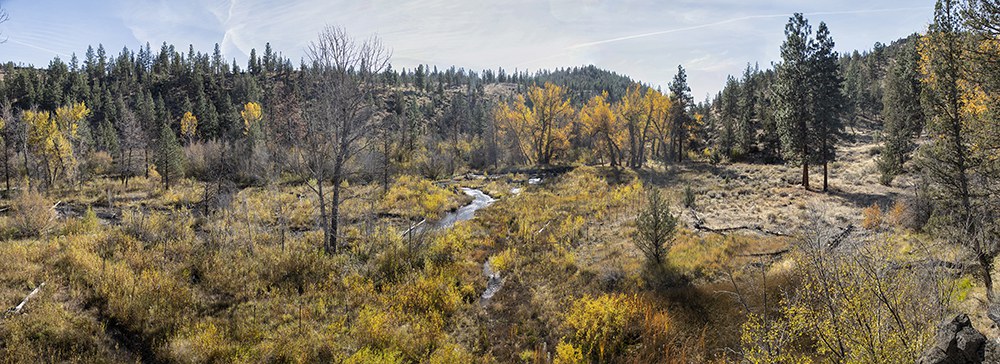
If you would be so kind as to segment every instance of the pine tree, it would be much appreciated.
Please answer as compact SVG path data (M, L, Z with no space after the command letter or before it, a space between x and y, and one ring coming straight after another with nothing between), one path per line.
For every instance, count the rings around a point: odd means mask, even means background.
M823 164L823 191L828 191L828 163L836 159L835 147L841 138L843 127L841 116L844 106L844 97L841 90L843 81L840 75L837 53L833 51L834 42L825 23L821 22L817 29L815 41L815 48L810 57L811 79L809 85L812 108L811 116L813 137L818 142L815 162Z
M974 96L976 92L971 79L963 70L967 63L965 30L959 14L959 5L953 0L940 0L936 3L934 20L921 44L921 65L928 116L927 131L933 142L922 149L921 166L931 184L934 200L939 206L934 212L949 229L947 238L970 249L978 261L988 301L995 302L992 275L994 260L1000 253L1000 247L995 236L996 207L986 204L990 190L995 187L995 181L980 172L989 168L987 156L975 154L975 144L971 142L981 130L970 129L974 125L981 125L983 115L979 112ZM986 118L986 125L995 122Z
M693 100L690 87L688 86L686 73L682 66L678 64L678 72L669 85L671 106L670 111L671 136L675 146L676 159L678 163L683 160L684 143L687 143L689 135L689 124L691 121L691 117L688 113L688 109L693 105Z
M809 187L808 168L812 142L809 131L810 118L809 91L808 86L810 79L810 51L812 47L810 39L811 27L801 13L796 13L790 18L785 30L786 39L781 47L782 63L777 66L777 78L774 88L776 96L776 119L781 141L784 158L802 165L802 184L807 190Z
M157 172L161 175L165 189L170 189L171 178L175 179L180 178L183 173L183 156L181 147L173 131L168 123L162 123L161 126L158 141L158 148Z
M736 79L729 75L725 86L719 96L719 113L720 121L717 144L719 149L723 156L730 158L738 154L743 155L733 150L736 144L738 123L739 107L740 86Z
M758 127L757 122L757 111L756 106L757 102L758 70L755 64L753 68L748 64L741 79L739 96L737 102L738 116L734 132L734 145L738 155L748 155L753 151L755 140L755 133Z
M924 111L920 103L921 89L917 63L918 57L914 44L908 44L894 60L884 81L883 107L882 112L883 128L880 134L882 145L880 155L877 162L880 173L880 182L885 185L889 185L896 176L902 172L903 166L916 146L913 139L922 131L924 123Z

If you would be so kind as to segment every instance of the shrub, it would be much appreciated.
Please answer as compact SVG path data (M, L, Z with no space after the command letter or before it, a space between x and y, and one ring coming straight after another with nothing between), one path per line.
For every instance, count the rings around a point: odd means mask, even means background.
M582 351L570 343L562 341L556 347L556 354L553 360L553 364L581 364L585 363Z
M443 188L437 186L428 180L408 175L404 175L399 177L386 194L381 203L382 208L396 214L410 218L422 218L433 219L438 217L443 213L447 206L450 193Z
M92 232L99 228L99 220L91 207L89 207L79 219L73 219L65 224L63 231L64 234L82 234Z
M369 347L366 347L356 352L345 361L345 364L400 364L405 361L401 352L392 350L383 350L373 349Z
M9 222L15 236L20 237L35 237L43 235L53 227L56 215L51 201L35 191L28 191L19 195L12 203L12 214Z
M639 300L636 296L620 294L604 295L594 298L586 296L576 301L565 318L564 324L573 331L573 340L582 353L595 362L603 362L612 361L624 354L629 346L637 342L641 333L640 324L643 318L643 311Z
M82 178L90 178L107 174L112 171L114 161L111 155L104 151L98 151L89 154L84 158L79 168L80 173Z
M862 213L863 216L862 227L866 229L871 230L878 229L882 224L884 216L879 205L877 204L872 204L872 205L864 209Z
M695 208L696 198L696 193L690 185L686 185L684 192L684 199L683 203L686 208Z
M192 241L194 237L193 225L195 220L187 210L179 210L172 213L154 212L144 213L140 211L128 210L122 212L122 229L127 233L149 244L161 244L170 241Z

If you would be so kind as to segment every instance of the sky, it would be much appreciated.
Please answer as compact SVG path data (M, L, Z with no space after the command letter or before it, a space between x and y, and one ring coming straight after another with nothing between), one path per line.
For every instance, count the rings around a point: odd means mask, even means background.
M73 52L82 58L88 45L102 44L109 54L118 54L124 46L134 51L148 42L156 51L164 41L185 52L190 44L198 51L210 53L217 42L227 58L244 65L252 47L262 51L267 42L297 65L308 45L326 25L341 26L357 39L377 35L392 52L392 67L411 69L420 63L445 68L453 66L474 70L505 68L533 71L591 64L626 75L638 81L665 88L681 64L686 70L694 96L699 100L722 89L727 75L740 75L749 62L765 68L778 61L784 26L792 12L803 12L814 28L822 21L828 25L839 52L871 49L875 42L887 43L925 29L932 18L933 0L821 0L811 1L701 0L430 0L408 1L374 0L337 1L323 0L103 0L82 1L26 0L0 0L10 19L0 26L0 60L45 67L56 55L67 61Z

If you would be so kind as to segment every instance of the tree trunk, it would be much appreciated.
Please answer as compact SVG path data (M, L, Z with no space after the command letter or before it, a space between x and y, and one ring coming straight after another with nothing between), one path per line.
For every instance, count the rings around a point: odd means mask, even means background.
M808 162L804 160L802 163L802 184L806 190L809 190L809 181L808 166Z
M984 284L986 290L987 300L990 304L991 303L995 302L995 298L993 288L993 284L992 280L991 273L993 266L990 255L979 253L978 258L981 268L981 273Z
M334 185L333 188L333 200L331 205L330 222L330 233L329 246L327 252L329 254L331 253L336 254L338 249L339 213L339 206L341 190L340 184L341 180L339 169L335 172L333 180Z
M823 169L823 192L827 192L828 190L828 162L824 160Z
M9 197L10 191L10 185L9 162L9 150L7 140L6 138L4 141L4 168L6 188L6 192Z
M25 144L22 144L22 149L23 163L27 184L28 189L32 188L31 187L31 172L29 168L28 157L27 152L27 148L23 148Z
M321 226L324 234L324 243L323 247L325 253L329 254L330 249L329 245L330 239L330 230L327 218L326 202L323 187L324 182L322 178L317 178L317 193L319 201L320 215Z

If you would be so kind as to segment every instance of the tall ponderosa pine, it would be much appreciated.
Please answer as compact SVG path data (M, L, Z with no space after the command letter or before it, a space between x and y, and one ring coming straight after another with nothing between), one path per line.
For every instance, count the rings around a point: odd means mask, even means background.
M811 75L810 89L812 105L812 132L818 142L815 162L823 164L823 191L828 191L828 163L835 159L835 146L839 141L843 132L843 126L841 116L845 101L841 90L843 81L840 74L837 53L833 51L834 42L825 23L821 22L816 30L815 47L810 57Z
M734 145L737 156L744 156L754 151L755 133L758 127L757 105L758 69L756 65L752 67L748 64L744 72L738 94L737 106L737 110L739 110L734 128Z
M786 159L802 164L802 184L807 190L809 186L808 169L812 142L809 131L810 117L810 102L808 85L810 79L811 27L801 13L795 13L785 28L786 39L781 47L782 63L777 66L777 78L774 88L776 96L776 118L782 146L782 152Z
M669 114L671 127L671 135L677 162L683 161L684 144L688 141L690 124L692 119L688 112L689 108L693 106L694 100L691 94L691 90L687 82L686 72L682 66L678 65L678 72L669 85L670 95L670 110Z
M783 61L777 68L777 79L774 87L777 103L776 118L784 154L787 159L802 164L802 186L809 189L809 177L808 168L810 163L824 164L823 192L828 190L828 163L835 159L835 148L843 131L841 116L844 105L844 97L841 90L843 82L840 73L837 54L833 51L834 43L825 24L821 22L814 39L810 38L812 29L802 14L796 13L785 27L786 40L781 47Z

